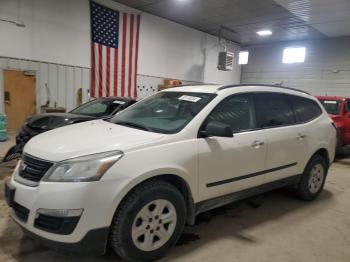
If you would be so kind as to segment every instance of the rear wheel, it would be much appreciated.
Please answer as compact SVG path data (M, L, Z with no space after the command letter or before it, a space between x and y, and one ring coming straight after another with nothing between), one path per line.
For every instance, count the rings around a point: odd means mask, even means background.
M162 256L171 245L175 244L181 234L185 224L186 213L185 202L183 197L176 187L166 182L153 180L144 183L136 188L123 200L114 217L111 229L110 240L111 245L115 252L126 261L152 261Z
M325 182L328 170L328 164L324 157L315 154L309 162L303 174L300 182L298 186L298 194L301 199L309 201L314 200L320 194L323 189Z

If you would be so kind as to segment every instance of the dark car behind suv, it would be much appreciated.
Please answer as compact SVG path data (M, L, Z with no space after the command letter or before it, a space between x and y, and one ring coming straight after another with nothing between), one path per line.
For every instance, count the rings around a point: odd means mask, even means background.
M3 160L4 162L12 160L19 157L21 154L25 144L33 137L41 133L60 127L72 124L83 122L100 118L103 119L108 119L112 117L117 113L122 110L135 103L137 101L133 98L115 97L109 97L105 98L99 98L88 102L78 107L67 113L50 113L35 115L27 119L16 137L16 145L9 149Z

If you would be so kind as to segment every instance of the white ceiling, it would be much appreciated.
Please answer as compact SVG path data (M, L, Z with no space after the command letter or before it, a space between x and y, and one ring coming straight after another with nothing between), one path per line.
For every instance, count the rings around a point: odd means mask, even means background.
M333 37L350 35L350 0L274 0L279 4L285 8L290 12L308 24L322 33L329 37Z
M135 8L167 19L208 33L214 35L218 35L220 27L224 26L231 29L231 32L225 31L223 36L228 39L244 45L272 42L311 39L319 39L323 38L350 35L350 0L185 0L181 1L177 0L114 0L116 1ZM263 29L268 29L273 31L273 35L266 37L261 37L257 36L256 32Z

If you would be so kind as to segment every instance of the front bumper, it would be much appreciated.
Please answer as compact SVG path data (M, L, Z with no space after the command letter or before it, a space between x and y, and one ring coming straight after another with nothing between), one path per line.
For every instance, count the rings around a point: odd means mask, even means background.
M83 239L78 242L74 243L67 243L50 240L33 233L21 225L22 224L17 223L22 228L23 232L31 238L46 246L56 250L68 251L69 252L82 253L92 255L103 255L106 251L107 242L109 231L109 227L102 228L91 230L83 237Z
M4 190L7 192L6 199L8 203L12 208L11 216L23 229L26 232L34 238L38 239L48 246L60 249L97 254L104 254L108 238L108 231L116 208L115 203L118 190L122 183L108 181L106 182L102 181L79 183L63 183L42 182L36 187L30 187L17 182L13 177L6 183L11 190ZM78 222L72 231L68 234L52 233L37 227L34 222L39 218L38 209L82 209L84 210ZM9 199L10 194L12 199Z

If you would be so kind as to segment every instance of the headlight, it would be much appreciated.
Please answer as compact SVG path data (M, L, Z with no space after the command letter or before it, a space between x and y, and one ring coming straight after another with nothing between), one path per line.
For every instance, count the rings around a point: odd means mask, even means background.
M99 180L106 171L116 162L124 155L121 151L111 151L108 152L90 155L67 160L65 161L59 162L53 165L48 172L44 177L42 181L53 182L80 182L95 181Z

